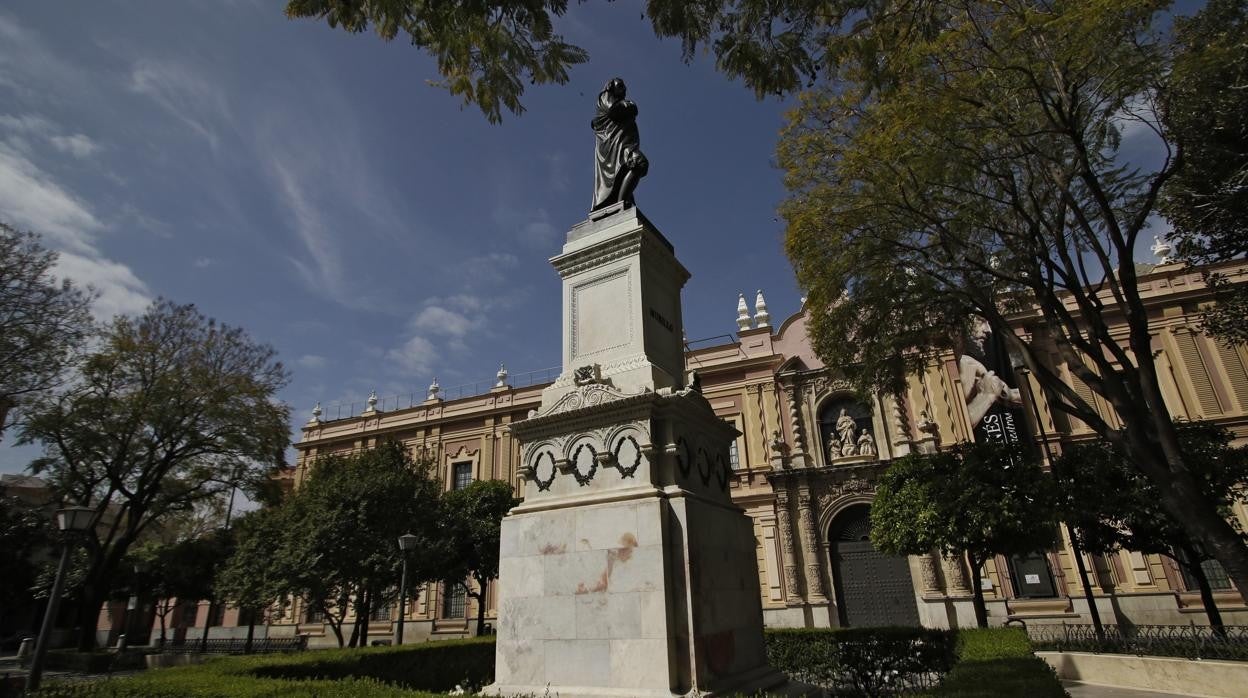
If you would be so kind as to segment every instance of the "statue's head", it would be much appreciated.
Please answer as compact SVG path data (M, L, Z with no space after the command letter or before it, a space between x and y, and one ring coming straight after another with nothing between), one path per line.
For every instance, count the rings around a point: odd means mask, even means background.
M604 90L613 97L617 99L623 99L626 95L626 87L624 81L620 78L616 77L609 81Z

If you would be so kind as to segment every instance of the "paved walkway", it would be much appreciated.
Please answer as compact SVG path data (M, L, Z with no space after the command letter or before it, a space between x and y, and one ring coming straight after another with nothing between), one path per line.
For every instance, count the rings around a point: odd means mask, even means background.
M1063 686L1072 698L1159 698L1192 695L1151 691L1136 689L1105 686L1074 681L1062 681Z

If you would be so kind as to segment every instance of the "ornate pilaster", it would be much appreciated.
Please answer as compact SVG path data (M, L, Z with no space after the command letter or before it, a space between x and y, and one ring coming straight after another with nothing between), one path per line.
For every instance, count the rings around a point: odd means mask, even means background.
M918 557L921 581L921 593L923 597L937 596L941 594L941 589L939 581L937 569L936 554L930 552L916 557Z
M954 556L947 556L942 558L942 566L948 585L948 595L953 596L970 596L972 592L966 572L962 554Z
M784 390L789 416L790 426L793 437L793 448L791 453L804 465L806 449L800 411L798 388L794 385L787 385Z
M781 556L786 587L786 597L790 605L800 602L800 589L798 579L794 542L794 531L789 509L789 499L787 488L783 485L777 491L776 509L782 544Z
M798 500L798 511L803 557L805 561L807 599L808 603L824 603L828 601L821 574L817 549L817 539L813 521L813 504L809 489L805 486L800 486Z

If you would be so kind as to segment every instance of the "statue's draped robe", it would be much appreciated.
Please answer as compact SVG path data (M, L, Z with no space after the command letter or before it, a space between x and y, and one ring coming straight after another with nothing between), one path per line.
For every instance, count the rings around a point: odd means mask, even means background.
M619 189L625 174L630 170L636 170L639 176L644 176L648 169L648 162L639 147L639 133L636 124L637 109L634 103L623 100L618 100L605 90L599 94L596 115L591 123L596 139L595 162L595 180L592 211L617 202L619 198Z

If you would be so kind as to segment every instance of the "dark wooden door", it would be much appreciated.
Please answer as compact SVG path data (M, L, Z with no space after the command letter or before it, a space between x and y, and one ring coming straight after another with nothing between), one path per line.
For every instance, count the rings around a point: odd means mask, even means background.
M866 507L862 507L861 511L846 512L848 519L835 524L831 535L833 575L841 624L845 626L919 626L919 621L914 590L907 559L901 556L886 555L876 550L869 540L870 525Z

